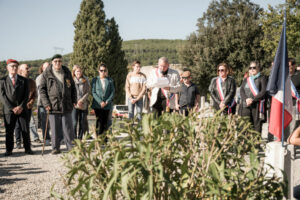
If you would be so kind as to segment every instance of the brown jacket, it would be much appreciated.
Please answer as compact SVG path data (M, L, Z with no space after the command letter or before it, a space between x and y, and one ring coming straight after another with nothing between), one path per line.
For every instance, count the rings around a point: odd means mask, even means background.
M28 86L29 94L28 98L27 107L28 109L32 109L32 108L34 104L34 102L37 96L37 91L36 84L34 80L28 78Z

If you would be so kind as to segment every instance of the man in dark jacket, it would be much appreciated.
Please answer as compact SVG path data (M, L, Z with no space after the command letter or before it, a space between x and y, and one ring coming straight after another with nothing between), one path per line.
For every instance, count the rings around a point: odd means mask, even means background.
M7 62L7 67L8 75L0 79L0 100L3 105L3 110L5 127L6 131L6 151L5 156L11 156L14 144L14 139L13 135L15 127L17 121L19 122L22 135L23 139L23 142L26 154L33 154L33 150L32 152L29 133L29 129L27 121L27 115L28 89L28 80L21 76L17 75L17 72L19 63L16 60L10 59Z
M52 65L50 66L43 72L41 80L39 89L41 102L45 109L50 113L49 117L49 121L51 129L52 154L56 154L60 153L60 142L63 134L65 143L69 151L72 147L72 142L74 139L72 123L72 118L71 113L73 108L77 101L76 90L74 82L71 73L68 68L62 65L62 55L57 54L52 57Z

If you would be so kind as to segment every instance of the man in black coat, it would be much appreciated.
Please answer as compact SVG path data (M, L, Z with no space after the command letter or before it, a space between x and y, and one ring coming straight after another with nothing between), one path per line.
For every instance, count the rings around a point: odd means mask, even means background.
M52 64L43 72L40 83L39 89L40 95L40 99L44 107L49 113L49 123L51 128L51 132L52 154L60 154L60 142L63 136L66 146L69 151L72 147L72 142L74 138L72 119L71 113L73 109L77 102L77 97L75 84L71 73L68 68L62 65L62 55L57 54L52 57L51 62Z
M28 90L28 80L21 76L17 75L17 72L19 63L16 60L10 59L7 62L7 67L8 75L0 79L0 100L3 105L3 110L5 127L6 131L6 151L5 156L9 156L12 155L12 151L14 146L14 139L13 135L16 123L18 121L21 127L20 127L22 132L23 142L26 154L33 154L31 147L28 123L26 122L27 112L27 104L29 91Z

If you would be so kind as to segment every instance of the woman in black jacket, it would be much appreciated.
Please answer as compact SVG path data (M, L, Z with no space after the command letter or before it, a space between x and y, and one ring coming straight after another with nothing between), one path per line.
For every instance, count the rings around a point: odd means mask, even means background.
M218 76L212 79L209 88L210 93L213 100L213 106L216 110L223 109L225 114L231 114L229 113L235 114L236 104L234 98L236 90L236 85L235 81L232 77L228 76L230 71L228 66L226 63L222 63L218 65L217 72Z
M265 98L267 81L265 76L261 75L260 70L259 63L255 61L251 61L253 62L250 62L249 71L249 77L245 78L244 79L240 88L241 101L241 105L239 110L239 114L242 116L246 116L250 118L251 123L254 125L254 129L259 132L261 132L262 126L262 122L265 118Z

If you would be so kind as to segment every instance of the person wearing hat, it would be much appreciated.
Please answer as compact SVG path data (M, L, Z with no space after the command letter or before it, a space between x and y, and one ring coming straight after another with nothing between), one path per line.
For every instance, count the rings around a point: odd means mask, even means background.
M191 82L191 72L189 71L184 71L181 75L182 84L181 85L181 91L175 95L175 98L176 110L180 110L180 113L185 115L186 117L191 109L198 109L199 107L200 94L198 89L196 85L195 84Z
M46 111L49 112L49 123L51 128L51 132L52 154L60 154L60 142L63 135L66 146L69 151L72 147L72 142L74 139L74 134L72 122L72 116L71 114L74 107L77 103L77 97L75 84L72 75L70 71L66 66L62 66L62 56L56 53L51 59L51 66L47 67L42 74L40 81L39 89L40 97L41 102Z
M29 132L29 127L27 121L27 105L29 92L28 85L28 80L24 77L17 75L19 62L13 59L8 59L6 63L7 65L6 67L9 74L0 79L0 100L3 105L3 109L4 119L6 134L6 149L5 156L9 156L12 155L14 144L14 139L13 135L17 120L19 122L22 135L23 139L23 143L25 150L25 154L31 154L35 153L31 150L31 146Z

